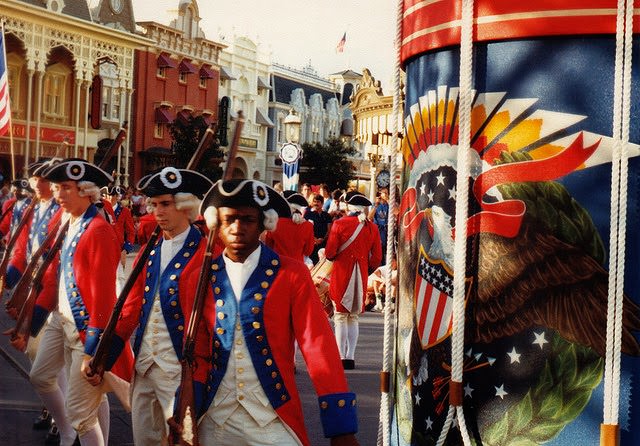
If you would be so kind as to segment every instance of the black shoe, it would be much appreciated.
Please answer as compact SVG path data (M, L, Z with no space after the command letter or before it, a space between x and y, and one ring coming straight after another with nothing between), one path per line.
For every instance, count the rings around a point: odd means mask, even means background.
M346 359L342 359L343 369L346 370L352 370L355 368L355 364L354 360Z
M54 422L51 427L45 438L45 445L48 446L59 446L60 444L60 434L57 427Z
M47 410L43 408L41 413L38 417L33 420L32 428L35 430L45 430L50 428L52 424L52 419L51 415Z

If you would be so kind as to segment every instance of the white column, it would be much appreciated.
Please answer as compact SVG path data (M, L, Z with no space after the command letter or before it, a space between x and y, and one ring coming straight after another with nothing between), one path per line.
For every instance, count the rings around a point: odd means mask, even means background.
M43 83L44 79L44 72L38 71L38 86L37 99L36 122L36 138L35 145L36 143L35 156L36 159L40 157L40 130L42 110Z
M33 81L34 69L28 69L27 99L26 124L25 146L24 149L24 175L26 178L27 172L27 168L29 163L30 147L30 131L32 109L33 93Z
M76 91L76 98L75 123L75 127L74 131L76 136L74 146L74 157L78 158L78 140L77 135L79 134L80 112L80 95L81 89L82 79L77 78L75 79Z
M88 149L87 145L88 141L88 120L85 115L84 124L84 141L83 158L88 160ZM90 82L85 80L83 83L85 94L85 111L88 112L90 104L90 97L89 92Z

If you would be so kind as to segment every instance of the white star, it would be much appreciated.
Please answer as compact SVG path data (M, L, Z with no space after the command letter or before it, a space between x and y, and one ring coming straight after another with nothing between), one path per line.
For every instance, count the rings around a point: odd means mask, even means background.
M470 385L468 382L464 388L465 396L465 397L467 396L472 397L472 393L474 390Z
M457 417L454 417L452 421L452 423L451 427L454 429L455 429L459 428L458 419Z
M449 199L451 199L455 200L456 196L456 192L455 185L453 188L449 189L448 188L449 195Z
M504 390L504 384L502 384L502 385L498 387L494 386L494 387L496 391L496 396L501 398L502 400L509 393Z
M545 336L545 332L544 331L539 334L535 332L534 331L535 339L532 344L536 344L539 345L539 346L542 351L544 344L550 342L546 340Z
M427 195L429 202L433 202L434 194L434 192L430 190L428 194Z
M419 394L420 393L416 393L415 397L416 405L417 407L420 403L421 398Z
M471 357L473 353L473 352L472 348L469 348L465 354L467 357Z
M479 353L474 356L476 361L479 361L482 356L482 353Z
M509 356L511 365L512 364L515 363L520 363L520 356L522 355L516 352L515 345L510 353L509 351L507 354Z
M426 430L431 430L432 428L433 422L429 415L425 420L426 426Z
M444 187L444 182L445 176L444 176L441 171L438 176L436 176L437 181L437 185L435 186L442 184Z
M420 192L423 196L425 193L426 184L422 183L419 188L420 190Z
M496 359L496 358L491 357L487 357L487 360L490 366L491 366L495 363Z

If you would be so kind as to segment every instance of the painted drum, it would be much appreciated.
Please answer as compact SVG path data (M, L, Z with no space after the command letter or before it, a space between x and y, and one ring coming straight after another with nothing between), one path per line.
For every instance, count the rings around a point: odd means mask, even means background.
M603 419L603 375L606 345L610 223L616 2L599 0L513 1L476 1L473 52L473 102L471 112L471 175L469 185L463 397L466 426L477 445L558 445L597 444ZM449 408L456 187L456 166L458 151L460 1L429 1L405 0L401 57L407 75L404 118L402 199L399 220L399 284L395 408L393 418L392 445L432 445L440 438ZM640 219L640 113L638 39L633 38L634 62L632 70L626 254L619 418L622 445L640 445L640 394L637 383L640 378L640 240L634 229ZM454 423L443 444L462 445L459 427ZM639 28L637 12L633 29Z

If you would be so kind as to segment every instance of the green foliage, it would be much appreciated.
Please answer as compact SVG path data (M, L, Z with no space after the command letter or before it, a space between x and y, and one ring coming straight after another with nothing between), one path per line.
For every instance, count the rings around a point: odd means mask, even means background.
M562 184L554 181L541 181L537 182L509 183L497 186L505 199L521 199L527 206L527 216L533 218L542 228L562 241L577 247L583 250L602 265L606 259L606 254L602 240L589 214L569 193ZM515 152L511 153L503 151L497 164L527 161L531 160L530 154L522 152Z
M170 127L170 133L173 139L172 150L176 158L176 167L181 168L185 168L190 160L204 135L208 125L202 116L191 116L187 119L180 117L176 118ZM218 141L214 141L211 147L207 148L202 158L199 166L195 169L213 181L222 177L222 169L218 166L222 160L223 153L219 146Z
M301 167L300 172L300 184L307 182L313 184L326 183L330 189L340 188L345 189L355 173L355 167L347 158L356 155L356 148L345 146L340 139L334 138L328 140L325 145L318 143L311 144L306 142L302 147L304 154L300 163Z
M601 382L604 366L603 359L590 349L566 341L558 335L554 335L551 344L553 352L547 360L538 380L521 400L510 408L501 419L489 426L483 433L483 445L488 446L532 446L545 443L556 437L563 428L580 414L590 399L593 390Z

